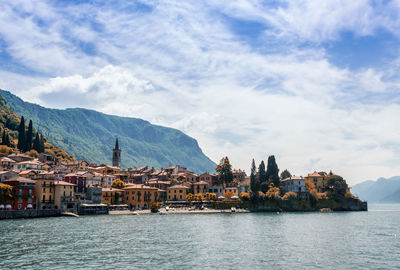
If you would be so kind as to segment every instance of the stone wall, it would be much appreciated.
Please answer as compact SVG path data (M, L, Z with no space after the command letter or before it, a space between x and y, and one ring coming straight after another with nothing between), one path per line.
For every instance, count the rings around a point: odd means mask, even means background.
M50 210L20 210L4 211L0 211L0 220L3 219L9 219L28 218L49 217L61 216L61 210L57 210L57 209L52 210L48 209Z

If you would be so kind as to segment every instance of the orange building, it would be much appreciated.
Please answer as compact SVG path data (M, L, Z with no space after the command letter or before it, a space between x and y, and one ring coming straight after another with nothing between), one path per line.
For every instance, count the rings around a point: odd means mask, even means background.
M185 201L186 199L186 195L190 193L190 188L184 185L176 185L167 188L167 200L170 201Z
M327 181L327 173L314 171L313 173L309 174L305 177L304 177L306 181L308 181L314 184L317 191L318 192L323 192L327 184L326 179Z
M141 184L129 184L124 188L122 189L123 193L123 202L132 208L149 208L152 203L161 202L163 201L165 191L159 189L155 187L148 186Z

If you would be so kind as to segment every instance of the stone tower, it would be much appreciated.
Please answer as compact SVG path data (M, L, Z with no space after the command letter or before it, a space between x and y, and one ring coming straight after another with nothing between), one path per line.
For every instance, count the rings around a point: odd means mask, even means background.
M121 167L121 150L119 149L118 138L116 138L115 149L114 147L113 151L112 166L119 167Z

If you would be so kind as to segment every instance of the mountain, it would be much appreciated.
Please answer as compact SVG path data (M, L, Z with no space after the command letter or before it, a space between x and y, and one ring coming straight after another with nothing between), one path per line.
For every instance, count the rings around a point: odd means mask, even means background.
M7 103L5 99L0 96L0 133L6 136L2 138L2 142L0 146L0 155L2 156L13 153L20 152L17 148L18 140L18 129L21 121L21 117L14 112ZM58 147L53 145L44 138L43 139L43 149L41 150L56 157L60 160L70 161L75 159ZM37 156L38 152L35 150L31 150L25 153L30 155ZM37 133L33 125L33 138L35 138ZM8 144L3 141L6 140L6 137L8 137ZM28 128L25 121L25 132ZM28 123L30 119L26 119Z
M0 94L7 102L10 107L19 115L32 120L37 129L53 144L63 149L77 159L91 162L111 164L112 150L117 136L122 150L121 161L123 167L136 167L148 165L158 168L179 164L185 166L190 170L197 172L210 172L214 171L216 164L204 155L196 140L175 129L155 125L141 119L109 115L92 110L77 108L63 110L46 108L38 105L26 102L8 91L0 90Z
M356 185L351 188L351 192L362 200L366 200L370 202L384 202L388 203L392 202L396 202L400 203L400 176L395 176L397 177L392 177L388 179L384 178L380 178L376 181L369 180Z

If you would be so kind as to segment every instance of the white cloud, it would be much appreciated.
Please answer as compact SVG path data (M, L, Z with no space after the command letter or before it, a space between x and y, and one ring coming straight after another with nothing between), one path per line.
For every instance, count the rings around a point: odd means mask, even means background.
M115 10L112 6L102 9L87 5L83 8L72 5L56 9L41 1L42 8L26 7L24 3L17 3L17 7L34 14L24 18L9 5L0 17L0 23L9 27L0 29L0 35L8 44L7 51L25 66L46 74L37 79L17 74L11 80L7 79L10 73L0 73L2 87L18 86L18 80L23 81L24 91L16 92L24 98L50 107L86 107L117 115L138 117L160 124L178 128L196 138L205 152L215 161L226 155L230 157L235 167L248 169L253 156L258 162L271 154L275 154L281 169L287 168L299 176L314 170L333 170L344 175L352 184L365 179L397 174L400 170L399 155L400 144L397 137L400 131L395 119L400 112L399 103L374 101L374 95L393 95L399 92L398 69L394 63L387 67L390 73L373 69L354 71L333 66L328 60L323 49L287 47L270 54L263 54L240 40L219 16L218 11L244 20L255 20L270 26L267 33L295 43L297 39L304 41L320 42L336 39L341 31L348 30L361 35L373 34L378 24L371 17L384 16L371 8L370 1L291 1L278 8L264 7L259 1L233 1L222 6L211 1L186 3L170 1L151 3L153 11L128 13ZM93 43L96 56L91 58L76 42ZM387 28L394 29L396 25L391 14L382 22ZM85 18L84 14L90 14L90 19L100 25L101 31L96 31ZM43 28L35 22L38 18L46 22ZM367 102L361 102L360 98L369 98Z

